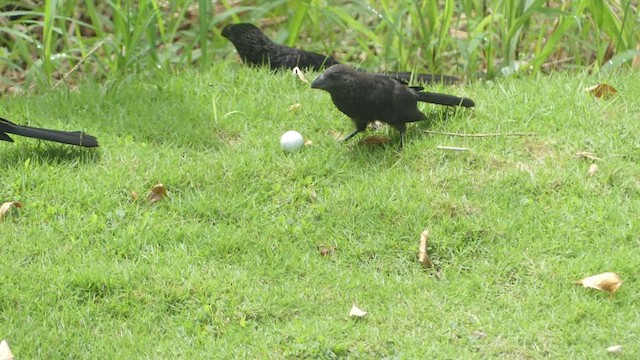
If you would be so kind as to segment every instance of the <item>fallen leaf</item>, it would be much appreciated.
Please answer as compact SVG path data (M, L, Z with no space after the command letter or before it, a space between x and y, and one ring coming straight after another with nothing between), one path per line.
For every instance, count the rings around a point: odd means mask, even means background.
M168 196L167 191L164 185L162 184L158 184L154 186L153 187L147 195L146 197L146 201L150 204L152 204L161 200L166 197Z
M471 337L478 339L485 338L487 336L486 333L479 331L476 330L471 333Z
M311 146L313 143L313 141L308 139L306 140L305 140L303 144L306 146Z
M590 152L582 151L578 151L575 155L580 158L585 158L591 160L602 160L601 158L597 157L594 153Z
M292 104L288 109L289 112L295 112L301 109L302 107L303 106L299 103L294 103L296 104Z
M617 90L613 87L607 84L603 83L602 83L590 87L584 90L590 93L594 96L599 98L603 98L605 99L610 97L616 94Z
M349 316L352 317L362 318L368 314L367 312L360 309L355 305L354 303L349 313Z
M308 83L308 81L305 77L302 71L299 67L295 67L294 69L293 67L293 74L297 76L299 79L305 83Z
M594 176L598 170L598 168L597 164L593 163L592 163L589 168L587 173L589 177L590 176Z
M603 291L607 291L612 295L617 291L622 284L620 277L615 273L611 272L607 272L585 278L574 283L581 285L586 288L591 288Z
M13 202L6 202L1 205L0 206L0 219L2 218L6 215L13 214L17 214L17 209L19 208L23 208L23 204L20 202L15 201Z
M426 267L431 267L432 264L428 256L427 251L427 243L429 236L429 230L425 230L421 233L420 237L419 254L419 262L423 264Z
M14 356L11 351L6 340L2 340L0 343L0 360L14 360Z
M342 133L336 130L332 129L329 130L329 135L335 139L338 140L342 140L343 136Z
M618 355L620 355L623 351L623 347L620 345L615 345L607 348L606 351L611 354Z
M366 137L359 142L361 144L372 145L385 144L389 143L391 139L389 137L381 135L374 135Z
M327 256L331 254L337 250L337 246L330 246L323 244L319 244L318 247L319 252L321 256Z
M130 196L131 194L131 198L135 201L137 201L139 198L139 194L135 191L131 191Z

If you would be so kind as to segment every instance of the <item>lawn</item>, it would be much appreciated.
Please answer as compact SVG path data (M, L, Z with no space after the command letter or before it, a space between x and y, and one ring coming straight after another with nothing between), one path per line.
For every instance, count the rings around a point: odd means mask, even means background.
M352 131L352 123L334 107L327 93L314 90L289 74L246 68L235 62L219 62L205 72L182 71L130 77L103 86L87 82L72 90L62 88L26 95L0 98L2 116L19 123L68 130L83 130L98 137L101 146L93 151L17 137L15 144L0 143L0 201L20 201L25 205L18 215L1 220L0 338L7 339L17 359L38 359L385 358L605 358L609 345L623 345L622 359L638 359L640 330L638 278L640 210L639 76L625 73L595 76L577 73L502 79L433 89L474 99L477 105L473 110L447 111L432 105L419 105L433 120L410 125L404 150L397 151L398 132L385 126L340 144L333 135ZM607 271L619 273L624 283L615 296L579 287L571 282ZM279 135L293 128L312 142L295 154L280 150ZM167 186L169 197L152 205L133 199L132 191L143 197L157 182ZM434 266L427 270L417 261L420 232L430 229L428 252ZM601 81L617 87L618 95L606 100L593 97L583 90ZM391 136L389 145L365 145L357 142L372 134ZM354 302L369 315L359 319L347 316ZM449 136L442 133L501 135L481 137ZM468 151L442 150L436 146L466 147ZM594 175L587 175L592 163L599 167ZM322 254L319 245L336 249Z

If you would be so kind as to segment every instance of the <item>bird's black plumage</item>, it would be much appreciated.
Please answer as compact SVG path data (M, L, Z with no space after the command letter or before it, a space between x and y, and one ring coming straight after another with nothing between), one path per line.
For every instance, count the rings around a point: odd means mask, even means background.
M97 147L98 143L95 137L80 131L71 132L38 128L16 124L0 117L0 140L11 142L13 142L13 139L7 135L12 134L44 140L67 144L86 147Z
M266 65L270 66L274 70L283 68L288 69L293 69L294 67L307 68L317 71L321 69L338 63L332 57L292 48L273 42L259 29L252 24L244 23L227 25L222 31L222 35L231 41L235 47L243 61L248 64L257 66Z
M423 87L410 87L395 79L376 74L370 74L359 72L345 65L334 65L326 70L313 81L311 87L329 92L333 102L338 109L346 115L350 117L355 124L356 130L342 140L347 140L360 132L364 131L369 123L378 120L393 126L400 132L400 147L403 147L406 123L423 120L427 118L417 107L418 101L442 105L453 106L471 107L476 106L471 99L442 94L421 91Z
M339 63L333 57L293 48L273 42L257 27L248 23L240 23L238 24L231 24L224 27L221 34L226 38L231 41L244 63L255 66L268 65L272 70L285 69L293 69L294 67L305 68L318 71ZM460 80L454 76L427 74L413 74L409 72L388 72L383 75L405 82L415 81L423 83L455 83Z

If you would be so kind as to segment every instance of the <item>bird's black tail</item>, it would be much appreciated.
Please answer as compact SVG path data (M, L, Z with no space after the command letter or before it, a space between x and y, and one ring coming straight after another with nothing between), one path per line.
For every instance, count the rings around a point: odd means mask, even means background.
M98 143L95 137L80 131L70 132L46 129L32 127L15 124L5 119L0 118L0 140L14 142L6 133L39 139L57 142L67 144L86 147L97 147Z
M475 103L471 99L465 98L444 94L435 93L429 92L418 91L418 100L424 102L441 105L451 106L474 107Z

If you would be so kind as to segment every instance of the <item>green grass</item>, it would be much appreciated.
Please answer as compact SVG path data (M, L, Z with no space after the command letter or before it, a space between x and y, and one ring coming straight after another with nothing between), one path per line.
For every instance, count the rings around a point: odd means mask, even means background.
M559 70L616 71L621 68L638 68L640 25L636 0L604 1L550 2L542 0L519 2L500 0L483 1L477 0L416 2L411 0L349 1L297 1L269 0L212 2L203 0L122 0L109 2L90 0L31 2L8 0L0 10L0 85L0 91L15 92L34 89L45 90L61 82L74 85L86 78L101 82L110 81L132 73L152 73L159 68L171 69L189 66L203 70L220 60L236 57L231 44L219 34L228 23L251 22L259 26L275 41L334 56L340 61L374 70L391 70L445 73L471 78L492 79L517 73L534 74Z
M172 75L132 76L114 87L87 84L76 90L58 90L0 100L2 115L17 122L70 130L83 129L99 138L101 145L95 152L16 137L16 144L0 143L0 200L24 202L20 215L0 221L2 241L0 303L0 338L7 339L16 357L24 359L111 358L307 358L311 357L398 358L543 358L604 358L609 345L624 345L622 358L635 359L640 351L638 301L640 150L637 136L640 88L637 75L614 74L607 78L560 74L435 89L474 98L476 109L447 114L429 105L421 105L434 121L410 125L405 150L396 151L397 133L385 127L377 132L393 137L390 146L367 146L334 141L329 131L351 132L352 124L332 106L328 94L311 89L287 73L275 74L220 62L206 72L183 71ZM618 272L625 282L614 298L578 287L570 282L604 271ZM293 128L314 142L298 153L288 154L279 150L279 135ZM169 187L169 199L152 206L131 200L131 190L143 195L159 181ZM431 232L429 252L436 269L425 271L417 261L419 234L427 227ZM422 132L426 129L461 133L536 132L535 137L450 137ZM606 102L590 97L582 88L602 81L615 85L620 95ZM591 151L601 158L593 178L586 174L591 161L575 157L577 151ZM360 321L348 317L348 311L354 302L370 314ZM328 256L319 255L318 244L336 245L338 250ZM439 145L470 147L470 152L449 152L435 148ZM287 111L294 102L303 104L299 112ZM473 331L485 332L486 338L474 338Z

